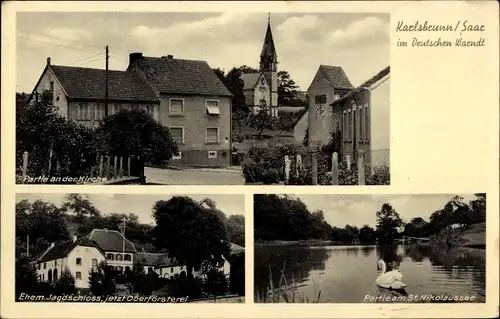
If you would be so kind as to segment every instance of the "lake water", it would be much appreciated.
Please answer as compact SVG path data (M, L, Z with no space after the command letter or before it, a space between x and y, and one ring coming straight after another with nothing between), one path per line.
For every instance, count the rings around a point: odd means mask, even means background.
M436 251L427 246L407 245L396 245L383 248L375 246L333 246L311 247L273 246L255 246L255 294L259 295L255 302L263 299L269 289L271 268L274 287L278 287L278 283L283 266L287 284L295 287L298 294L304 299L315 300L321 291L320 302L349 303L372 302L392 302L389 300L381 301L381 297L404 296L397 302L444 302L435 300L440 297L474 297L473 302L485 302L485 250L480 249L462 248L446 251ZM383 259L387 265L387 271L397 268L403 275L403 282L407 284L406 293L399 293L378 287L375 282L379 274L376 264L379 259Z

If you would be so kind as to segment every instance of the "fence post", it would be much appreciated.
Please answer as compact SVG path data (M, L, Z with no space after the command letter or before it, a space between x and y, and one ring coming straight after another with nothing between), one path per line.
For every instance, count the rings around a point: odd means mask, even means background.
M338 172L339 174L338 165L338 153L336 152L335 151L332 155L332 185L339 185L339 179Z
M364 152L363 150L359 150L358 157L357 165L358 173L358 185L365 185L365 169L364 156Z
M285 163L285 184L286 186L289 182L289 180L291 165L291 159L290 161L289 156L286 155L284 159Z
M120 165L119 167L120 177L124 176L123 175L123 157L120 157Z
M127 160L127 176L131 176L131 157L128 157Z
M23 183L26 177L28 165L28 156L29 156L27 151L26 150L23 154L23 162L22 173Z
M300 175L300 171L302 170L302 161L301 156L302 155L298 154L296 156L296 176L298 179Z
M107 156L107 160L106 173L106 178L109 180L110 179L111 169L110 170L111 162L111 158L108 154Z
M346 167L347 171L350 171L351 169L351 159L350 155L346 155Z
M103 168L104 156L101 155L100 157L99 170L99 176L97 177L102 178L103 176Z
M317 185L318 174L317 151L316 147L313 147L311 155L312 176L312 185Z
M117 162L118 158L116 155L114 158L114 178L117 178L117 174L118 160Z

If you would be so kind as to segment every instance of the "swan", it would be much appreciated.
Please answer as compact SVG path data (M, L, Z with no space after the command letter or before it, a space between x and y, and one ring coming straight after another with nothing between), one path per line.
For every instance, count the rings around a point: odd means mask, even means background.
M383 288L394 290L404 290L406 286L402 281L403 275L397 270L393 270L386 273L386 264L383 260L379 260L377 264L377 269L381 269L381 273L376 280L377 285Z

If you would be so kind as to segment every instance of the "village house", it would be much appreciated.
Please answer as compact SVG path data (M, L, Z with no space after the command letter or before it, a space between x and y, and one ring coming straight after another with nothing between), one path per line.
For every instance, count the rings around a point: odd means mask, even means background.
M89 288L88 280L90 271L97 268L100 263L105 260L105 252L93 241L86 237L78 239L74 235L72 239L55 245L53 242L44 252L38 256L36 264L38 279L41 282L50 282L58 280L65 269L69 270L72 275L75 279L75 287L84 289Z
M86 236L91 240L97 243L98 246L104 251L107 265L120 272L132 270L134 265L134 256L137 252L134 244L123 236L121 232L115 230L103 229L94 229Z
M366 164L373 168L383 165L389 166L390 154L389 156L390 133L389 119L390 105L390 67L388 66L356 88L344 96L330 104L333 112L333 116L330 120L336 128L340 128L342 140L342 155L345 161L348 157L353 162L357 160L359 150L363 150Z
M258 73L246 73L241 75L244 84L243 91L245 98L246 105L256 114L265 108L271 116L278 117L278 81L277 70L278 61L271 28L270 19L268 17L268 23L260 58L259 70Z
M179 152L172 160L172 165L183 166L216 167L230 166L231 150L231 101L232 95L215 73L205 61L178 59L170 55L158 58L144 56L140 53L131 53L127 71L136 74L155 91L160 100L159 122L169 127L171 134L179 146Z
M101 229L93 229L88 235L80 238L73 236L72 240L62 242L58 244L53 243L41 254L36 259L36 264L38 280L42 282L51 282L56 281L64 270L68 269L75 279L75 287L85 289L89 288L88 278L91 270L97 270L98 265L103 261L114 270L119 273L133 270L135 268L142 268L145 273L154 272L160 276L167 279L187 272L186 266L180 263L166 253L138 252L132 242L123 236L121 232L115 230ZM244 248L235 244L230 243L230 255L244 253ZM228 277L231 271L231 265L224 256L224 263L220 270ZM201 269L197 269L192 273L196 277L202 276Z
M306 133L306 129L309 128L309 141L313 144L326 145L330 140L333 132L340 128L333 126L332 115L332 111L329 105L333 102L349 92L354 88L349 79L342 68L338 66L324 65L320 65L308 89L308 110L296 124L294 131L295 140L299 142L303 141Z
M60 115L88 127L96 127L100 120L104 119L105 111L105 70L99 69L77 67L57 65L52 65L50 56L29 100L30 104L34 102L46 91L51 92L52 102ZM157 121L159 117L160 99L150 87L135 73L123 71L108 70L108 115L112 115L123 109L141 108L149 112Z

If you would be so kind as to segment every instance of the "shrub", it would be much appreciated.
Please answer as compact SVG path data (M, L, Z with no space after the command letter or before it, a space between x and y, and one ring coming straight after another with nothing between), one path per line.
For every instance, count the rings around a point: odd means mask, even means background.
M67 295L76 293L75 280L75 279L68 268L66 267L63 271L60 278L55 282L54 287L54 291L56 295Z

